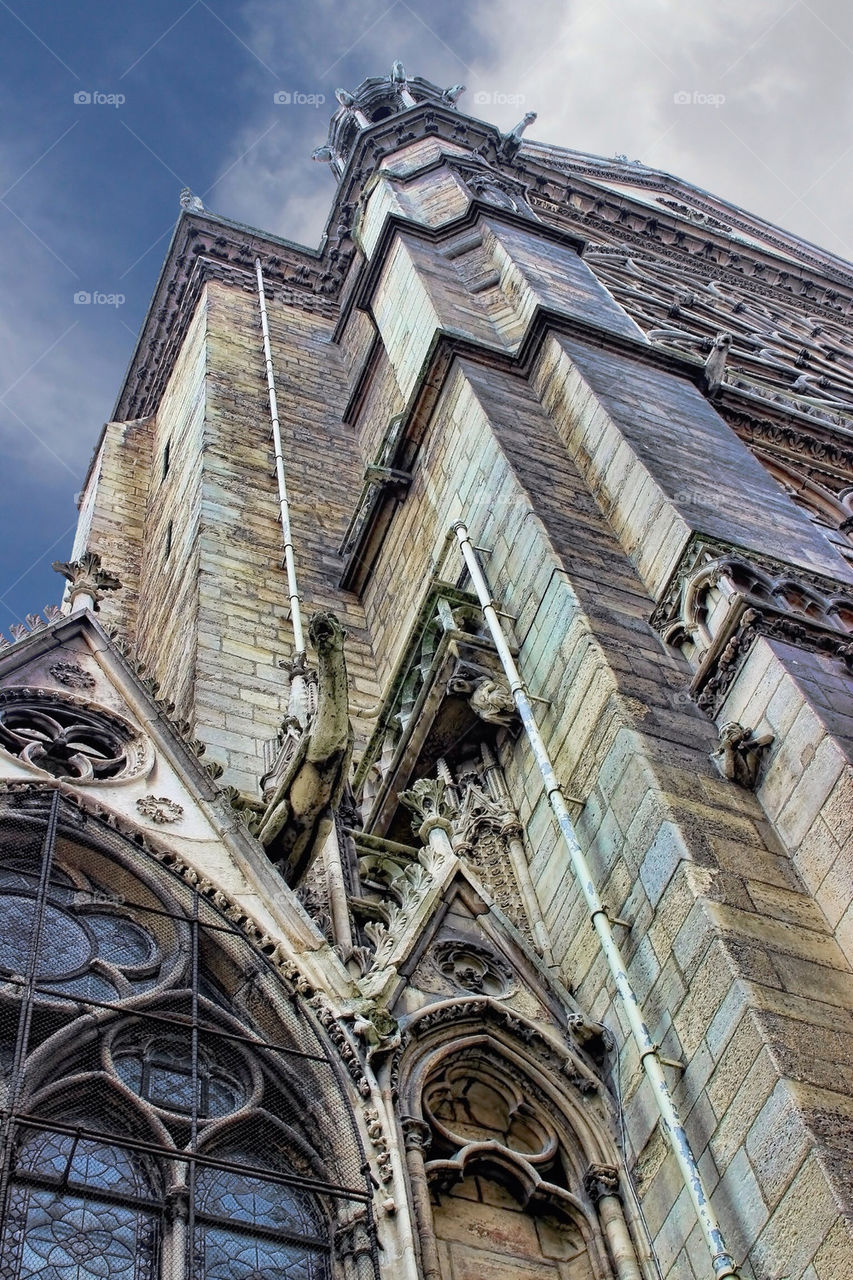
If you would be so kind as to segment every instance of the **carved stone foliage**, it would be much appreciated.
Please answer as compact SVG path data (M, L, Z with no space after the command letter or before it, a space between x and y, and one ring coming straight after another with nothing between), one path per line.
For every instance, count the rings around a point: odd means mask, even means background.
M77 663L69 661L60 661L51 665L49 669L50 674L61 684L71 689L94 689L96 681L93 676L87 672Z
M499 955L468 941L447 939L440 942L432 950L437 969L458 988L469 993L486 995L496 998L508 996L513 990L513 972L509 964Z
M104 569L101 564L100 556L93 552L84 552L77 560L68 562L54 562L52 568L66 578L69 583L69 598L72 604L76 596L81 595L90 597L95 608L105 592L116 590L121 586L120 580Z
M53 605L46 605L43 610L43 616L35 613L27 613L25 623L12 624L9 629L12 636L12 644L22 640L59 620L62 615L59 606ZM10 643L1 632L0 635L0 652L10 647Z
M380 919L366 922L363 930L375 949L371 969L382 970L418 914L423 904L433 891L436 873L444 861L427 846L419 852L419 862L404 862L389 858L360 860L361 875L378 886L384 882L392 900L383 904Z
M88 782L130 777L143 770L148 754L144 742L129 724L113 713L102 708L41 689L21 687L7 689L0 693L0 745L28 765L56 777Z
M414 813L413 826L416 831L426 833L424 829L429 829L436 825L441 825L446 831L450 829L449 817L452 812L452 800L447 791L446 782L441 778L421 778L416 781L410 790L401 792L399 796L400 801Z
M143 816L158 824L169 824L180 820L184 813L183 806L165 797L158 797L150 794L137 800L136 805L137 811Z

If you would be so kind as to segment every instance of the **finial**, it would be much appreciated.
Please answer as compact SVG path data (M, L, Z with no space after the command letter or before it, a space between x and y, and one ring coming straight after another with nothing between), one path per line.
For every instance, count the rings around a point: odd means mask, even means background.
M205 213L204 206L200 198L194 195L190 188L186 187L181 190L179 201L181 209L193 213Z
M77 560L69 562L53 562L52 568L63 575L71 584L68 594L71 614L75 614L87 609L96 611L100 600L105 592L120 588L121 584L118 578L102 569L100 556L96 553L86 551Z

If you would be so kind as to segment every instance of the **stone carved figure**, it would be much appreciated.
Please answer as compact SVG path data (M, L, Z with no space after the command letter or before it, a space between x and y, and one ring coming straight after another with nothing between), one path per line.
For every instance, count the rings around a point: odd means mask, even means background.
M181 209L193 213L205 213L203 204L200 198L193 193L190 189L185 187L181 191L179 200Z
M311 619L309 635L318 657L319 689L316 713L304 733L286 771L270 799L260 823L258 836L272 861L292 885L303 875L329 826L331 810L339 799L346 777L352 742L352 733L349 720L347 677L344 649L345 631L331 612L319 612Z
M448 680L447 694L467 696L469 706L484 722L506 728L516 726L517 714L514 700L506 683L485 673L470 676L464 671Z
M725 372L726 364L733 339L730 333L724 332L718 334L714 340L713 345L704 365L702 380L702 390L708 395L716 393L722 384Z
M466 88L464 84L458 83L446 88L442 94L442 100L452 105L454 105L460 96L465 92Z
M537 112L528 111L514 128L502 136L498 149L500 157L505 160L513 159L521 146L523 133L537 118Z
M748 729L735 722L729 722L720 727L720 745L710 756L724 778L748 789L755 789L763 754L773 742L773 733L756 736Z

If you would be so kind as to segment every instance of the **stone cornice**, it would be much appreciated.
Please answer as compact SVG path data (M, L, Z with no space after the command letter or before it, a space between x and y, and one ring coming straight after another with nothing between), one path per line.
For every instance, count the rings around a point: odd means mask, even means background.
M308 310L336 311L328 299L339 290L351 258L335 245L323 254L210 215L184 212L178 223L113 414L113 420L123 421L147 416L154 412L207 279L219 279L254 292L254 259L261 258L268 294L284 294Z
M570 237L577 248L585 236L612 242L614 235L638 251L670 259L685 273L697 270L748 288L759 296L792 298L836 319L853 310L853 279L839 270L839 261L806 245L796 253L803 265L780 259L772 246L765 249L738 241L711 227L699 226L663 208L659 211L598 183L627 181L623 164L590 165L585 176L583 156L575 163L570 153L521 150L510 165L499 152L501 135L495 127L434 103L425 103L363 131L340 181L321 248L314 250L212 214L184 212L179 219L112 418L124 422L154 413L205 281L216 277L248 290L255 255L261 258L269 291L285 290L296 304L334 316L345 296L369 290L372 273L356 270L351 289L347 282L355 253L350 236L355 209L366 182L389 154L412 141L435 136L470 150L473 162L488 165L530 188L530 202L548 221L536 224L538 235ZM642 178L650 187L691 199L696 209L711 196L650 170ZM587 211L566 204L568 178L587 189L591 206ZM473 220L482 212L524 224L524 217L476 200L468 216ZM744 233L774 241L772 231L742 215ZM798 242L785 239L775 248L792 255ZM732 222L735 209L708 204ZM607 219L595 211L596 200L610 206ZM631 169L629 180L637 184L640 175Z
M764 255L778 263L779 255L797 260L809 269L831 278L849 291L853 291L853 270L845 260L793 235L673 175L635 163L587 156L557 147L523 142L514 167L535 176L535 185L540 188L544 177L556 170L566 179L573 179L579 190L587 189L598 196L605 195L616 201L630 201L636 213L642 212L659 222L670 222L680 231L691 230L703 238L714 239L731 249L733 238L731 233L766 242L765 247L737 239L735 247L749 255ZM678 197L692 210L708 218L725 222L731 231L707 223L698 223L673 211L664 203L658 210L642 202L634 202L625 190L614 191L610 184L635 187L667 197Z

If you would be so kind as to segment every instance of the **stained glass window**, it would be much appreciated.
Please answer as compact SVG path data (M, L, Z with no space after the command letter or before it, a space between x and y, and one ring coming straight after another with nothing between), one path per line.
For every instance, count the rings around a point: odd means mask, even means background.
M103 1001L115 1000L117 993L116 983L92 966L95 960L122 974L139 990L151 984L151 972L157 962L157 947L149 932L123 915L98 911L67 910L67 904L73 896L63 882L66 878L54 869L43 909L38 957L35 969L36 981L55 990ZM37 878L9 866L0 868L0 974L25 974L32 944L37 906L35 891ZM16 892L18 885L33 892Z
M122 1081L136 1093L162 1109L189 1115L193 1110L193 1063L188 1044L177 1040L155 1038L146 1045L128 1051L124 1048L116 1054L115 1068ZM246 1091L241 1082L220 1063L209 1060L208 1054L202 1050L198 1054L195 1070L196 1082L196 1115L201 1119L222 1117L234 1111L246 1101Z
M328 1251L321 1243L328 1234L313 1196L296 1188L230 1170L204 1168L198 1171L196 1183L196 1208L200 1221L196 1228L195 1247L195 1280L300 1280L328 1280ZM205 1218L226 1220L231 1225L227 1227Z
M101 1143L56 1133L36 1133L26 1140L19 1152L16 1168L17 1181L10 1188L0 1261L0 1279L9 1280L153 1280L155 1272L159 1215L147 1205L128 1203L134 1199L150 1201L153 1192L145 1170L130 1152Z

